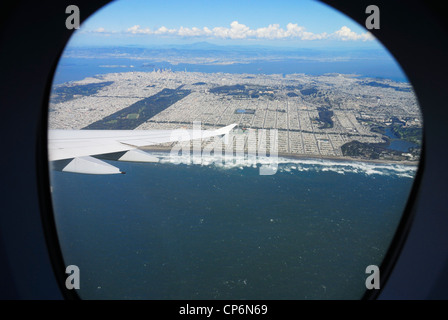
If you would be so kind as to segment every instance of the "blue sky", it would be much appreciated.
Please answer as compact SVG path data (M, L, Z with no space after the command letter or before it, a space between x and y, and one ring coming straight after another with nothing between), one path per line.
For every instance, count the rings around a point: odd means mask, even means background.
M307 0L284 1L250 0L162 0L119 0L111 3L100 10L81 25L81 29L75 33L70 42L70 46L135 45L145 46L155 44L179 44L205 41L218 44L257 44L279 46L319 47L329 46L334 47L372 48L378 46L377 41L362 27L344 15L328 6L317 1ZM80 7L81 17L83 12Z

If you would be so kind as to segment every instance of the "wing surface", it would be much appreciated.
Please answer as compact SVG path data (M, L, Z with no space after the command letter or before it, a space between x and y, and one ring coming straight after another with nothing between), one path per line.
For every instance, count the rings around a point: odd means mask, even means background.
M97 170L98 174L121 173L119 172L108 172L108 170L99 170L95 169L102 164L97 161L90 158L93 156L98 156L116 153L125 153L119 160L124 161L155 161L155 159L137 148L140 148L170 142L180 142L199 139L206 139L211 137L227 135L237 124L232 124L225 127L214 130L189 130L185 129L167 130L49 130L48 137L48 145L49 161L56 161L74 159L69 166L65 166L63 171L77 172L94 174ZM83 166L89 166L88 170L80 169ZM95 163L95 168L90 167Z

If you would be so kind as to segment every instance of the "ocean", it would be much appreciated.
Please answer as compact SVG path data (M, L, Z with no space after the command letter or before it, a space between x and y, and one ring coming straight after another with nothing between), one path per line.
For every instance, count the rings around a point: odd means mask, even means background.
M401 69L394 61L389 59L341 61L333 61L329 62L319 61L295 60L288 59L277 61L263 61L244 64L240 63L225 65L212 65L190 64L183 63L175 64L171 64L167 62L152 62L149 60L140 60L124 58L64 58L58 66L53 82L55 85L70 81L77 81L100 74L127 72L150 72L156 69L170 69L174 71L202 72L207 73L221 72L226 73L269 74L286 74L303 73L316 76L328 73L356 74L363 77L384 78L402 82L407 82L407 78Z
M186 158L182 163L174 164L167 152L152 153L160 159L159 163L132 163L108 161L127 173L122 175L86 175L51 171L51 180L56 224L66 265L77 265L80 270L80 288L77 293L85 299L360 299L365 291L366 269L368 265L380 265L399 222L408 197L416 170L413 166L371 164L355 162L279 158L278 171L272 175L259 175L259 165L242 161L223 163L193 164Z

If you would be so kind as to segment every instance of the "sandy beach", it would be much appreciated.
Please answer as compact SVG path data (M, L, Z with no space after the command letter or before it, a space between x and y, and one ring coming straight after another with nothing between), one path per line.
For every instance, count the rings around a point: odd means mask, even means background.
M343 162L359 162L373 164L401 165L410 166L418 166L419 161L399 161L385 160L377 159L379 160L369 159L365 159L348 157L332 156L326 156L303 154L279 153L276 155L279 157L294 159L303 160L327 160ZM165 152L169 153L172 148L165 146L150 146L141 148L142 150L150 152ZM266 153L266 156L269 156L269 153Z

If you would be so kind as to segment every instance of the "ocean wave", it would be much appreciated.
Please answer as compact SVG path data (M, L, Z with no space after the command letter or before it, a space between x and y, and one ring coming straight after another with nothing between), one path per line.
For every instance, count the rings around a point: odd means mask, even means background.
M350 173L357 173L369 176L374 175L392 175L403 178L414 178L417 170L417 166L411 165L376 163L341 160L294 158L283 157L255 156L250 156L246 155L242 156L216 156L210 155L206 156L182 155L173 155L168 152L146 151L159 159L160 163L180 164L189 165L213 166L218 168L227 169L237 168L241 169L248 168L258 168L261 175L263 171L267 175L279 173L316 172L332 172L343 175Z

